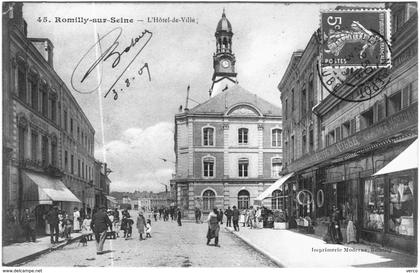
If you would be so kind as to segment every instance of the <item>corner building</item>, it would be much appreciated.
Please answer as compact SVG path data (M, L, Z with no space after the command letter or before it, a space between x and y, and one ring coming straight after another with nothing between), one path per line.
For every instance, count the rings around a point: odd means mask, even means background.
M410 166L409 161L401 161L401 157L410 155L413 161L417 157L418 113L418 67L417 8L415 3L389 3L385 6L391 9L392 37L392 68L388 70L390 81L379 95L365 101L353 102L342 100L332 95L318 83L307 89L307 79L302 84L302 79L316 75L314 68L319 58L319 51L313 43L315 32L305 50L294 53L288 68L279 85L283 107L285 152L285 173L293 173L293 177L289 182L296 189L289 204L289 227L294 228L299 222L299 217L310 217L316 234L325 235L329 222L328 218L334 205L340 212L342 233L346 242L346 228L350 220L355 224L357 232L357 240L371 242L415 253L417 248L417 184L418 166ZM356 98L359 94L357 89L347 84L336 90L336 95L343 98ZM308 104L307 97L314 98L313 108L305 109L305 100ZM299 202L299 193L303 191L300 197L307 195L312 202ZM368 78L356 79L348 78L355 86ZM311 110L310 119L306 120L303 114ZM372 77L380 73L382 69L376 69ZM310 69L305 69L311 62Z
M57 205L71 215L74 207L92 207L94 203L93 175L94 161L94 129L68 88L53 68L53 45L48 38L28 38L27 33L27 24L23 17L23 3L3 3L3 46L2 50L3 62L3 180L3 224L5 224L6 215L13 212L18 220L25 207L35 214L37 234L43 234L46 229L46 223L43 217L51 205ZM6 225L3 225L3 238L8 238Z
M194 211L197 206L206 214L214 208L224 208L235 206L242 210L248 208L252 205L255 198L267 188L277 179L282 168L282 121L280 108L275 106L244 89L237 84L231 40L232 28L224 13L217 27L216 34L217 46L214 58L214 69L213 84L209 91L211 99L191 109L184 109L185 112L175 115L175 139L176 173L171 182L171 188L175 192L177 204L188 218L194 219ZM272 208L270 200L266 200L263 205Z

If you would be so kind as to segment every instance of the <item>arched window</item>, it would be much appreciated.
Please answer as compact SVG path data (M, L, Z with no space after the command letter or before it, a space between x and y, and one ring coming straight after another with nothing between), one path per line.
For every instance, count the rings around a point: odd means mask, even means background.
M280 129L273 129L272 132L272 147L281 147L281 140L282 130Z
M214 208L215 200L215 195L214 191L210 190L206 190L203 194L203 210L212 210Z
M203 176L206 177L214 177L214 171L215 159L212 157L208 156L203 158Z
M246 190L241 190L238 194L238 209L248 209L250 201L250 195L248 191Z
M247 144L248 142L248 129L246 128L239 128L238 131L238 143L241 144Z
M274 190L272 194L272 209L282 209L282 205L281 198L282 194L281 190Z
M203 127L203 146L214 146L214 128L209 127L205 127L204 129Z
M279 177L282 169L282 159L280 158L272 158L272 177Z

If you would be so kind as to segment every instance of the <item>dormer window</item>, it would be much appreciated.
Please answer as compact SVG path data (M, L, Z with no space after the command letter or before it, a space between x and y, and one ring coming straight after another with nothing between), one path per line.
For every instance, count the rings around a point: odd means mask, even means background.
M214 128L209 127L205 127L204 129L203 127L203 146L214 146Z
M248 144L248 129L246 128L241 128L239 129L238 130L238 143L241 144Z

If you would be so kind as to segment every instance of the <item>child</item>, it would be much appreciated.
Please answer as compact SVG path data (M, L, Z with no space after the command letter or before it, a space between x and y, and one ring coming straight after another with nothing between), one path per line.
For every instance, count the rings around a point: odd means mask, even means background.
M64 220L64 237L67 239L71 239L71 234L70 236L72 229L73 225L72 221L66 213L66 216Z
M151 238L151 229L152 231L151 224L151 220L149 219L147 219L146 228L146 238Z

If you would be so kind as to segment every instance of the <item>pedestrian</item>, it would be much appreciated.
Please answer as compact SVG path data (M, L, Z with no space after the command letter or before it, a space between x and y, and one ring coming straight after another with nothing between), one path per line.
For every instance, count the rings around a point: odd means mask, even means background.
M151 232L152 230L151 223L150 219L148 219L146 225L146 238L151 238Z
M178 226L182 226L181 219L181 211L179 207L177 210L177 220Z
M13 243L17 241L18 237L18 219L17 214L15 209L11 206L12 207L9 207L7 214L7 227L11 238L8 239Z
M342 243L343 239L340 226L340 212L334 205L330 217L330 225L329 230L331 238L333 243L340 244Z
M59 231L59 224L58 211L58 207L53 205L47 214L47 220L49 224L50 232L50 241L52 244L57 243L58 243ZM54 239L55 236L55 241Z
M232 222L232 218L233 212L230 207L229 205L228 208L225 212L224 214L226 215L227 221L226 225L227 227L231 227Z
M71 233L73 225L72 220L70 219L68 214L66 214L63 222L64 226L64 237L67 239L71 239Z
M92 240L92 236L91 223L92 220L89 214L86 214L86 218L83 220L81 228L82 235L88 240Z
M219 238L219 233L220 229L218 215L218 210L215 208L210 212L207 219L208 226L207 239L207 245L209 245L211 240L211 239L215 238L215 246L221 246L218 244Z
M233 206L233 209L232 214L234 230L237 231L239 231L239 228L238 221L240 217L240 213L238 209L237 210L236 206Z
M223 225L223 218L224 214L222 209L219 209L219 210L218 214L220 223Z
M127 207L123 210L122 215L125 216L127 217L125 218L131 218L131 217L128 211Z
M200 211L198 207L196 207L195 210L195 220L197 224L200 222L200 216L199 218Z
M103 206L100 206L98 211L94 214L91 223L91 230L94 232L95 236L97 252L97 256L103 254L103 246L106 239L106 236L108 227L112 225L111 221L110 220L105 212L105 206L101 205Z
M36 241L35 228L35 219L33 213L30 213L29 208L25 208L25 209L21 218L21 222L22 228L24 232L26 241L30 242L31 241L35 242Z
M58 214L58 218L59 230L59 234L61 238L64 238L64 213L61 209Z
M73 217L73 231L75 232L79 232L80 230L80 222L81 218L80 217L80 213L77 207L74 208Z
M247 226L248 225L249 213L248 209L245 209L243 212L243 227Z
M158 211L156 207L155 207L153 211L153 216L156 223L157 221L157 217ZM160 214L159 218L160 220L161 216Z
M120 214L117 208L116 207L113 213L114 217L113 225L113 229L115 232L117 237L119 237L120 225Z
M250 228L251 229L255 228L254 227L254 223L255 213L253 206L251 206L248 212L248 220L247 224Z
M136 223L139 234L139 240L145 240L145 238L143 238L143 234L145 233L146 224L146 220L143 215L143 212L141 211L139 211L137 219L137 223Z

